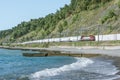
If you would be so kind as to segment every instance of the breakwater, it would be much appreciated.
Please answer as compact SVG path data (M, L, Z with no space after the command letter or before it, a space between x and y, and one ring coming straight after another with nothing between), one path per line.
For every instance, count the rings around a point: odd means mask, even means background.
M87 54L83 53L73 53L69 52L57 51L43 50L39 50L42 52L38 53L23 53L23 56L28 57L42 57L55 56L65 56L78 57L89 57L87 58L91 57L100 56L100 54L93 54L85 53Z
M39 53L29 53L25 52L24 51L23 56L28 57L42 57L55 56L65 56L78 57L92 57L99 56L102 54L92 53L94 54L81 52L81 50L77 51L78 52L73 52L68 50L68 51L63 50L63 49L49 48L29 48L15 47L1 46L3 47L0 47L1 48L15 50L19 50L30 51L28 50L37 51L41 52Z

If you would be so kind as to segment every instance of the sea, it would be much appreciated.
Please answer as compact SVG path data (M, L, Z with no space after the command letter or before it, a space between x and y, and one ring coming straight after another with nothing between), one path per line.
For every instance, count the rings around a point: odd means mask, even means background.
M0 80L113 80L117 78L120 78L120 76L115 73L117 73L119 72L118 68L113 65L113 60L109 59L107 59L99 57L89 58L81 57L71 57L63 56L45 57L25 57L21 54L27 51L17 50L12 50L4 49L0 49ZM31 50L27 52L32 52L37 53L37 51L31 51Z

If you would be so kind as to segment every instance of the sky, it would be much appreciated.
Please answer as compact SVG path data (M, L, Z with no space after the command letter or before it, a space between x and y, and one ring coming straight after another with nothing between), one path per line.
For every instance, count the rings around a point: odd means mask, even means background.
M47 14L54 13L62 7L64 7L65 4L70 4L70 1L72 0L1 0L0 3L0 30L12 29L10 28L17 26L17 24L19 24L24 21L29 21L30 19L34 19L46 16Z

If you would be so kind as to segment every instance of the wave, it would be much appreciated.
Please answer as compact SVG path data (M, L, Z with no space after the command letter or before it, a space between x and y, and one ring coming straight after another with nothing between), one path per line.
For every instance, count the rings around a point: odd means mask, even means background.
M119 71L116 66L113 65L112 62L105 60L107 61L97 60L94 59L93 61L95 62L91 65L90 65L83 69L84 71L88 72L101 74L106 75L114 75L118 73Z
M90 59L86 58L75 58L77 61L74 63L67 65L61 66L63 67L55 68L47 69L40 71L37 72L30 75L29 78L31 80L40 80L40 78L44 77L55 76L61 74L62 72L74 70L78 70L87 66L90 64L94 63L95 62Z

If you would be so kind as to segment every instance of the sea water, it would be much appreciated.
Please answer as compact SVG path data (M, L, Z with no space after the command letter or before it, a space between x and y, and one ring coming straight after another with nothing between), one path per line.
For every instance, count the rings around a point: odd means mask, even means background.
M120 77L118 76L120 75L116 75L116 74L119 70L113 65L112 64L113 61L108 59L100 58L87 58L81 57L83 58L73 57L67 57L63 56L59 57L58 56L52 57L26 57L22 56L22 53L25 51L19 50L14 50L0 49L0 80L112 80ZM34 51L30 51L28 52L32 52Z

